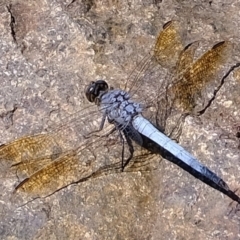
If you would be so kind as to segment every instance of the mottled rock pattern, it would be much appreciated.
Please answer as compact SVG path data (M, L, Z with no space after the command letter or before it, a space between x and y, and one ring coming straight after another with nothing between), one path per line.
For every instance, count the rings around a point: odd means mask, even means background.
M150 49L158 32L165 22L174 19L181 23L188 41L200 40L208 42L210 46L221 40L230 40L235 44L232 56L233 63L239 62L239 46L240 32L239 19L240 5L237 0L199 1L141 1L79 0L73 1L65 0L27 1L15 0L1 0L0 8L0 144L4 143L21 136L40 132L49 122L56 121L78 110L86 101L83 94L83 89L88 82L100 78L107 79L111 85L121 85L136 64ZM37 199L17 208L11 200L12 192L18 181L17 176L9 178L1 176L0 193L0 239L234 239L240 239L240 220L239 207L229 199L168 162L162 161L157 170L149 172L127 173L105 176L63 189L46 198ZM205 164L223 177L232 189L238 189L240 182L239 174L240 170L239 136L240 116L239 106L240 102L240 70L236 68L226 79L212 104L200 118L187 118L180 143L196 156Z

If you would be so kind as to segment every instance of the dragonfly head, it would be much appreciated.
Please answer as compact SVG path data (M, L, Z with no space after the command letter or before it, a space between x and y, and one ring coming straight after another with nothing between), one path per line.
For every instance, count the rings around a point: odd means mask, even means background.
M97 100L101 93L106 92L108 89L108 84L103 80L97 80L96 82L92 81L87 87L85 91L85 94L87 98L90 102L96 102L97 104Z

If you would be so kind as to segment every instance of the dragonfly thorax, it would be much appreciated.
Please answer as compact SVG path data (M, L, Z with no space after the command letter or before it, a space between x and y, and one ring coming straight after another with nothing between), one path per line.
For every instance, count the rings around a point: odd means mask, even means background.
M141 104L133 101L130 97L129 93L119 89L113 89L106 92L101 96L100 101L100 111L107 116L109 121L112 122L112 121L122 125L125 125L129 123L133 118L133 117L142 112L142 108Z
M137 103L130 99L130 94L122 90L118 89L109 88L107 83L103 80L98 80L98 81L90 83L85 92L87 99L91 102L93 102L99 106L100 106L100 111L106 116L107 116L109 121L124 125L128 124L133 118L133 117L142 112L142 107L140 103Z

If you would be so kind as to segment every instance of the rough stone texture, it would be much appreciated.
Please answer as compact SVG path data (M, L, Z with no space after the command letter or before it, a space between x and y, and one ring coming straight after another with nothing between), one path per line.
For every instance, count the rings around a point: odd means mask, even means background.
M112 1L78 0L74 1L58 0L35 1L27 0L0 1L0 142L5 143L18 137L39 132L51 121L57 121L66 115L77 111L85 102L83 90L88 82L99 78L108 79L111 85L120 85L139 61L150 49L154 42L154 38L165 22L174 19L180 22L185 30L188 41L200 40L209 42L209 47L221 40L231 40L234 44L232 59L236 64L239 60L240 14L240 4L237 0L195 1L145 1ZM7 178L1 175L0 196L0 239L240 239L240 220L239 207L228 198L199 181L169 162L162 161L157 170L149 172L125 173L105 176L63 189L46 198L40 198L17 207L11 200L13 189L17 182L17 177ZM239 109L240 99L240 70L236 68L226 79L212 104L200 118L187 118L180 143L214 171L220 174L232 189L238 189L240 184L239 171L239 137L240 115Z

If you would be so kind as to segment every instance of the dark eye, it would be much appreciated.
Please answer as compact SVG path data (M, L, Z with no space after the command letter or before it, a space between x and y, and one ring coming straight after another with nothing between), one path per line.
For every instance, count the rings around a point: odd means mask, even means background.
M90 102L94 102L97 97L99 97L99 94L108 90L108 84L103 80L98 80L95 82L91 82L87 87L85 91L85 94L87 98Z

